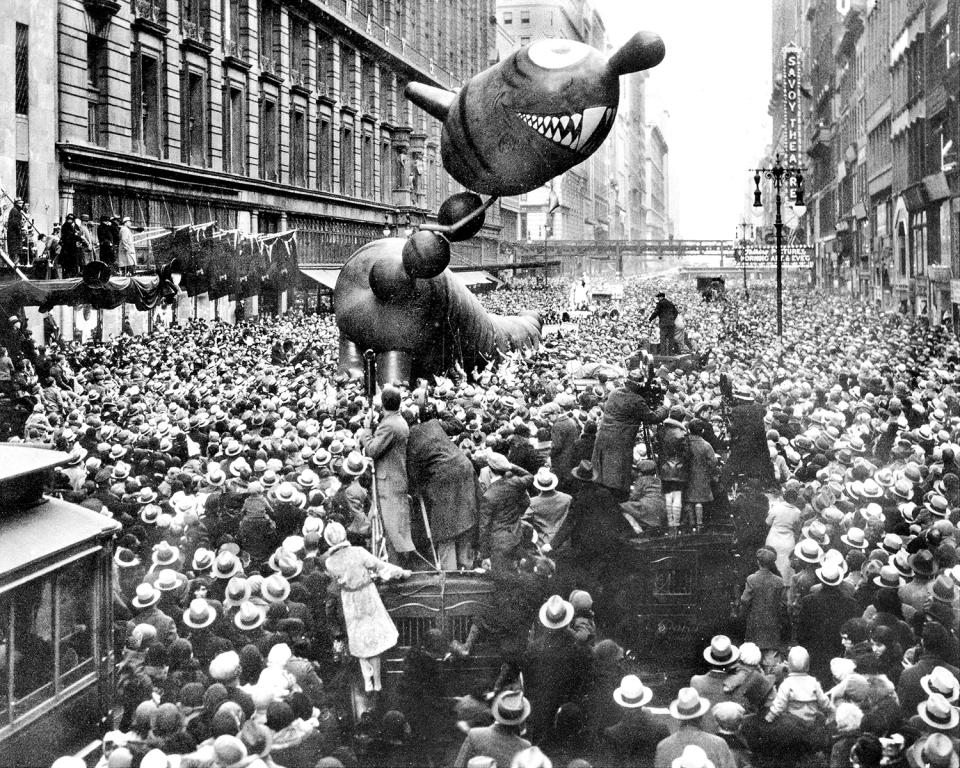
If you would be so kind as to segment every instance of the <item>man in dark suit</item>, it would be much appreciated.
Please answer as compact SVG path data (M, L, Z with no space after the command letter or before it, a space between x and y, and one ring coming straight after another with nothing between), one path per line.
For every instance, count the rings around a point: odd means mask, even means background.
M477 481L472 463L445 432L433 406L428 404L420 410L420 423L410 427L407 449L407 468L409 487L416 507L423 500L441 568L445 570L457 570L458 566L473 567L472 539L476 528L478 516Z
M652 424L663 422L670 412L664 405L653 409L644 396L645 373L637 368L629 373L623 387L612 392L607 400L594 447L592 463L597 475L596 482L614 492L620 501L627 501L632 481L633 451L641 423Z
M622 679L620 686L613 692L613 698L623 713L618 723L605 729L601 735L601 746L603 754L602 764L614 767L623 766L647 765L652 763L657 744L669 736L669 729L665 723L657 721L644 707L652 700L653 694L635 675L628 675Z
M741 387L733 393L734 406L730 409L730 453L724 468L725 485L748 478L757 478L767 487L774 482L774 473L766 438L766 429L764 423L765 409L757 403L754 392L749 387Z
M539 616L542 628L538 637L532 642L522 663L523 678L533 709L530 725L535 739L541 745L554 736L554 717L563 703L578 701L587 692L591 663L591 651L578 642L568 627L574 616L573 604L554 594L540 607Z
M956 678L960 680L960 671L952 661L952 645L949 631L937 622L929 621L924 624L920 644L920 653L916 663L904 670L901 674L897 687L897 695L903 712L912 713L917 711L917 706L928 698L928 693L922 682L936 667L943 667Z
M408 565L414 556L415 548L411 536L410 512L406 461L409 427L399 412L401 394L395 387L384 387L382 395L382 416L375 432L371 432L369 414L365 427L356 434L367 456L374 461L375 474L376 502L382 519L390 562L400 565Z
M559 480L559 488L564 491L571 486L570 472L577 463L574 457L576 443L580 436L580 427L572 417L572 411L577 401L571 396L565 396L557 407L561 408L561 413L556 417L551 426L551 470Z
M465 768L470 760L476 756L485 756L493 759L497 766L510 766L514 755L530 746L530 742L520 736L523 724L531 713L531 704L519 691L505 691L496 698L492 707L492 713L495 723L491 726L470 729L453 764L455 768Z
M816 574L823 587L821 591L809 594L802 599L796 629L797 642L810 652L810 673L822 681L830 680L829 662L832 658L842 656L844 651L841 639L841 627L846 620L858 616L861 612L855 599L846 595L840 586L843 581L843 574L835 563L829 562L816 569Z
M487 460L493 480L481 499L479 509L479 547L481 559L490 559L490 568L495 576L507 575L514 571L515 560L519 557L521 540L520 521L530 502L529 491L532 486L533 476L522 468L510 463L506 457L498 453L491 453Z
M666 298L665 293L661 292L656 295L657 303L649 318L649 322L658 319L660 337L658 351L660 355L673 355L675 350L675 328L678 312L676 306Z

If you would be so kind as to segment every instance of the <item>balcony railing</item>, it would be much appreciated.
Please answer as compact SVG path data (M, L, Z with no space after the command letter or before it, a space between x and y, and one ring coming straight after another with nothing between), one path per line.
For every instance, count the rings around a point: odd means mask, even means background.
M164 3L159 0L135 0L133 7L134 13L136 18L151 22L158 25L163 25L166 20L166 13Z

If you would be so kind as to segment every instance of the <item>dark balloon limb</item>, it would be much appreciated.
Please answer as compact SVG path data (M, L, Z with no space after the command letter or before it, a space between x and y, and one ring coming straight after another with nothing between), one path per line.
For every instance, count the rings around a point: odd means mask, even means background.
M381 299L371 288L371 273L396 274L402 270L404 238L386 238L369 243L358 250L346 263L341 271L334 293L334 308L341 335L340 369L349 373L354 366L352 349L373 349L376 353L403 352L409 357L409 376L444 374L458 362L466 370L484 367L510 350L532 348L539 346L541 322L535 312L509 317L490 315L448 269L432 279L411 279L412 291L401 301ZM402 356L395 356L397 375L402 375L405 369ZM377 372L381 381L391 380Z

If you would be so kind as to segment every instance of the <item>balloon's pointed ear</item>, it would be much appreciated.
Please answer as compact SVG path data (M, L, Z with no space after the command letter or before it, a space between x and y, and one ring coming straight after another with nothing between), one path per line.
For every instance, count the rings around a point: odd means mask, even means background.
M405 97L441 122L445 121L450 107L455 97L453 92L417 82L410 82L405 87Z
M655 33L647 31L641 31L636 34L611 56L607 65L609 70L618 77L622 75L649 69L659 64L665 58L665 47L661 38Z

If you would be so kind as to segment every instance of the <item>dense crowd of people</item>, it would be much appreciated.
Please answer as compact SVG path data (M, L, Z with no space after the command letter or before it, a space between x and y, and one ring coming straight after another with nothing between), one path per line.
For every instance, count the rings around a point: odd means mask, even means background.
M960 512L960 403L956 391L960 346L953 336L867 304L805 290L785 292L784 338L778 340L771 290L709 303L686 284L654 279L629 286L617 313L597 312L564 323L568 290L520 283L481 299L495 313L534 308L551 322L540 349L511 353L494 369L386 387L371 409L361 386L336 372L337 334L332 317L290 315L230 325L196 322L86 347L57 341L39 354L40 386L23 437L70 453L55 493L122 522L115 558L117 673L115 720L104 740L103 767L453 765L462 768L631 765L682 768L765 766L956 766L960 719L957 523ZM682 538L706 527L732 525L756 566L730 619L703 651L704 670L672 696L666 718L648 709L654 694L629 667L628 651L611 638L611 617L595 613L596 571L611 567L617 541L638 537ZM381 685L380 655L398 639L372 579L403 579L438 568L487 571L497 584L495 612L475 618L465 639L431 631L407 652L396 686ZM503 661L499 676L472 692L444 690L444 671L486 642ZM658 326L676 327L679 316L698 362L679 366L657 355ZM28 355L14 335L0 369L16 372ZM349 713L350 688L366 691L362 716ZM658 292L668 296L677 314L651 313Z

